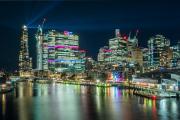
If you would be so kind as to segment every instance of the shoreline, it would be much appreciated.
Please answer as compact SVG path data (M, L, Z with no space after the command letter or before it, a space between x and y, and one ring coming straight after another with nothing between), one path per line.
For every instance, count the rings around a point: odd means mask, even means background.
M136 85L131 83L123 82L116 83L104 82L92 82L76 81L52 81L44 80L40 81L41 80L37 81L26 81L27 82L29 82L41 84L62 84L77 85L84 86L101 87L105 88L108 87L118 87L122 89L129 89L133 90L133 95L134 95L150 99L157 100L165 98L179 98L179 93L174 93L169 91L165 91L154 88L149 88L141 86ZM21 82L25 82L25 81L18 81Z

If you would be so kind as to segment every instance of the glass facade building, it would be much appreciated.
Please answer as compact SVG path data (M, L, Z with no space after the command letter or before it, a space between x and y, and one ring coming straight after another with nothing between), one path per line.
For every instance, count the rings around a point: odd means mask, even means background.
M21 77L28 76L30 76L32 68L32 60L29 56L28 36L28 31L27 26L24 25L22 28L22 32L20 44L19 60L19 72Z
M177 41L179 42L175 45L171 47L172 53L171 67L180 67L180 41Z
M119 29L116 29L115 32L115 38L109 39L109 45L107 46L105 46L99 49L98 58L98 62L102 62L110 64L122 64L124 62L129 62L133 60L132 57L132 51L136 49L137 47L138 41L135 35L132 39L129 35L129 38L128 36L124 36L120 35Z
M43 33L42 50L42 69L46 71L61 72L81 72L85 70L85 50L80 50L79 47L79 36L76 35L71 32L67 31L65 31L62 33L58 32L54 30L51 30L44 34Z
M158 69L160 67L168 67L169 65L169 61L170 63L168 56L169 50L168 52L170 45L170 40L166 39L163 35L157 35L153 37L148 40L148 50L149 50L148 54L149 52L148 57L149 67L151 67L153 69Z

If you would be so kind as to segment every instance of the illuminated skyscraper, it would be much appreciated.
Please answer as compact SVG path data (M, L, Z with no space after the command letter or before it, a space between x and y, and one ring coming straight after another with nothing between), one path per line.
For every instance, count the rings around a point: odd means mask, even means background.
M149 67L151 67L151 69L156 69L160 67L168 67L169 62L168 57L168 52L170 44L170 41L167 39L162 35L157 35L154 37L150 38L150 40L148 40L148 45L149 53L148 57Z
M148 70L148 48L144 48L142 49L143 57L143 72L149 71Z
M20 43L20 47L19 60L19 70L20 76L30 76L32 68L32 60L29 56L28 43L28 31L27 26L23 26L22 30L22 34Z
M62 72L80 72L85 70L85 51L79 49L79 38L78 36L73 34L72 32L64 31L64 33L61 33L54 30L50 30L42 36L43 40L42 41L42 69L45 71Z
M110 59L110 62L114 64L117 64L123 62L121 61L126 61L128 57L128 40L127 36L121 36L115 35L118 36L109 40L109 49L113 51L109 51L113 54L112 55Z
M100 62L101 63L110 61L110 58L112 54L111 55L112 50L110 50L108 46L105 46L99 49L98 58L98 62Z
M143 53L141 49L139 48L137 48L133 50L132 53L132 59L131 59L134 63L138 63L141 67L143 64Z
M180 41L177 41L179 42L175 45L171 47L172 53L171 67L180 67Z
M135 51L138 44L137 34L138 32L136 34L132 39L130 35L129 36L129 37L125 35L121 35L119 29L116 29L115 32L115 37L111 39L109 39L109 46L106 46L102 48L100 48L98 56L98 61L102 63L102 62L106 63L115 64L120 64L125 61L128 62L132 60L132 52L134 49Z

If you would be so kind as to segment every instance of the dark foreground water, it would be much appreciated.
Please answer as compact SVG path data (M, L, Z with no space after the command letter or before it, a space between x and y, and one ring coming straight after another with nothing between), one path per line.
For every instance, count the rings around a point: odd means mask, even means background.
M147 120L180 120L180 100L174 99L151 100L142 98L141 97L133 96L129 90L123 90L119 88L115 87L108 88L92 87L73 85L51 84L43 84L21 83L14 92L0 95L0 120L99 120Z

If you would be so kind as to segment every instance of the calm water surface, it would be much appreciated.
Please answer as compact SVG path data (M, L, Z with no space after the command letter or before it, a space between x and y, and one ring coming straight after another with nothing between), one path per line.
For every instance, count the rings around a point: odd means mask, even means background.
M180 120L180 100L176 99L172 99L152 100L146 99L132 95L132 91L128 90L123 90L119 88L115 87L105 88L95 87L91 87L75 85L51 84L40 84L24 83L20 83L14 91L10 93L0 95L0 120L142 120Z

